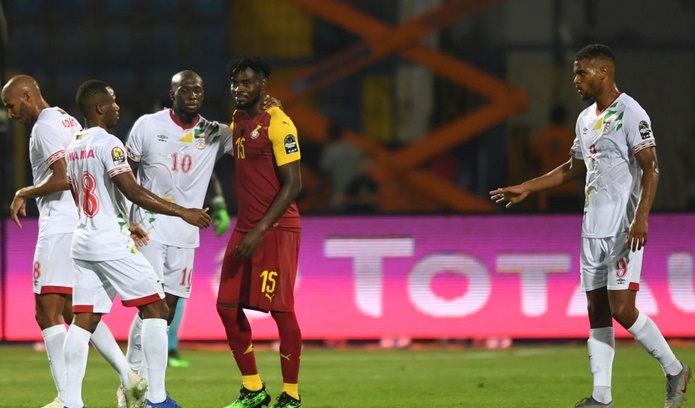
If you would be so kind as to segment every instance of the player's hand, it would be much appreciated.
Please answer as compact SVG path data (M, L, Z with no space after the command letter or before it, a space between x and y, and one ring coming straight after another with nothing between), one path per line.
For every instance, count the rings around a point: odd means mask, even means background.
M529 191L525 190L527 189L521 185L517 185L508 187L500 188L489 192L491 200L498 204L507 203L504 207L508 208L517 203L525 199L529 195Z
M136 224L131 223L129 227L130 232L130 236L133 240L137 246L141 247L147 245L149 241L149 233L140 227Z
M215 228L215 234L219 236L224 234L228 230L230 226L230 218L228 213L223 199L220 197L212 200L213 213L212 214L212 221Z
M181 215L181 218L188 223L192 225L196 226L200 228L206 228L210 226L212 222L210 215L208 215L209 208L207 207L203 209L186 208Z
M647 242L648 228L648 223L646 219L639 219L635 218L632 223L630 227L628 235L626 244L626 248L634 252L640 250L645 246Z
M248 258L252 257L260 245L262 241L264 232L255 228L245 234L240 243L235 249L234 256L238 258Z
M15 224L20 228L23 228L20 221L18 215L26 216L26 200L17 194L16 193L10 207L10 215Z
M269 95L266 95L263 101L262 111L263 110L267 110L273 107L279 107L282 111L283 107L280 101L276 98Z

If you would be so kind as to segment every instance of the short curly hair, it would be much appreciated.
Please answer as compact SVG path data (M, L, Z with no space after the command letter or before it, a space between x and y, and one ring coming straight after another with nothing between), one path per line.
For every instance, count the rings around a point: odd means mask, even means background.
M87 117L91 111L93 111L94 106L101 97L108 96L109 94L107 89L111 86L102 80L92 79L93 80L88 80L81 84L76 93L76 102L82 114Z
M226 69L228 78L232 78L240 72L250 68L257 74L260 74L267 79L270 79L271 69L265 60L257 56L237 56L229 62Z
M608 46L601 44L592 44L584 47L576 53L575 60L577 61L585 59L589 60L596 59L603 59L608 60L614 64L615 64L615 57L612 51Z

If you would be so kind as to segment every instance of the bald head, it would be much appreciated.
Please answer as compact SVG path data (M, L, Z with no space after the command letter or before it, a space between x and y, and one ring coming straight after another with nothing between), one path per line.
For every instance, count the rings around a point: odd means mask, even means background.
M49 106L42 97L38 84L35 79L27 75L17 75L11 79L2 89L1 94L2 99L10 117L23 123L32 122L36 121L41 110Z
M172 107L175 115L182 123L187 124L194 122L202 105L204 98L204 86L202 78L196 73L190 70L185 70L175 74L172 78L171 84L170 97L173 102Z
M202 87L203 85L203 81L201 77L195 72L191 70L185 70L177 73L172 77L171 84L171 90L175 92L176 88L180 87L183 82L199 82Z
M37 95L41 94L38 84L34 78L30 76L26 75L17 75L10 80L2 89L2 96L4 97L6 94L23 93L29 92Z

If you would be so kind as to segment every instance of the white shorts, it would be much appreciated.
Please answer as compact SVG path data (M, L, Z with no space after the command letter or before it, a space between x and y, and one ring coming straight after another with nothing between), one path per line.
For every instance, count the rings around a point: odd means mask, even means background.
M164 282L164 292L186 299L190 297L192 285L192 277L194 261L195 248L184 248L167 245L157 241L150 240L147 245L137 248L150 263L159 277Z
M161 282L148 262L141 254L137 253L125 258L116 260L96 261L74 260L75 268L75 282L73 296L73 309L74 313L87 312L104 314L109 313L116 294L120 295L122 304L127 307L136 307L152 303L164 298L164 295Z
M74 279L74 270L72 258L70 256L72 237L73 233L65 233L63 234L53 234L40 236L36 245L33 263L33 288L35 294L72 294L72 290Z
M643 254L643 249L635 252L626 249L627 232L613 238L582 238L581 253L581 279L583 291L589 291L604 287L610 290L639 290L639 286Z

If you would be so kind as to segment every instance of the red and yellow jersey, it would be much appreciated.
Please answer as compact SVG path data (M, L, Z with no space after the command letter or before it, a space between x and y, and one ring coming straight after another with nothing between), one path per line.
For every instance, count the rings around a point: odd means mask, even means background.
M232 125L235 165L235 178L238 206L238 212L235 230L242 232L248 232L258 223L265 214L280 190L280 180L278 174L278 167L301 159L296 127L288 116L280 108L274 107L262 113L249 117L245 111L238 110L234 112ZM294 201L284 214L271 228L295 230L301 228L300 217Z

